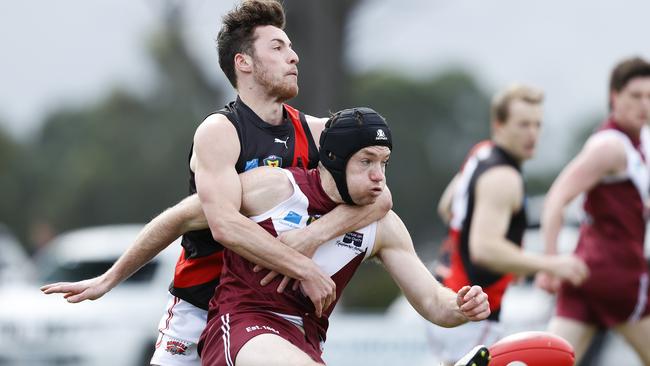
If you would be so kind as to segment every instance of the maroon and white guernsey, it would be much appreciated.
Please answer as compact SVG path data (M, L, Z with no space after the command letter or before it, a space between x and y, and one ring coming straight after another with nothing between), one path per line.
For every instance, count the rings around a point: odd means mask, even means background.
M586 218L581 228L581 239L575 252L589 262L594 261L598 263L613 262L629 271L640 273L645 272L646 266L643 251L647 214L650 201L650 174L647 160L650 156L650 132L646 126L642 129L640 139L633 139L619 129L616 124L610 121L598 132L591 139L612 138L619 139L625 148L627 163L627 170L620 175L606 177L587 193L584 204Z
M592 139L619 139L625 148L627 163L627 168L625 172L615 176L608 176L587 192L584 204L586 218L581 226L579 239L575 254L586 262L590 270L590 274L586 281L577 288L564 283L558 297L557 311L558 315L601 326L611 327L626 321L636 321L650 313L650 305L648 301L648 270L644 255L644 242L650 192L650 171L648 161L650 157L650 132L646 126L641 131L640 138L627 135L612 121L608 121L601 130L592 135Z
M328 318L336 303L332 304L319 319L314 314L314 307L309 298L304 295L300 289L294 291L289 287L282 293L278 293L277 289L281 276L266 286L260 286L261 279L268 273L267 271L253 272L254 264L226 248L224 254L224 264L221 281L210 303L208 319L228 313L271 312L305 328L305 331L316 330L323 341L328 325ZM318 169L306 170L297 167L284 170L292 184L294 189L292 196L267 212L250 218L276 237L281 232L304 227L337 206L322 190ZM340 236L320 246L312 258L336 282L337 299L363 260L370 256L375 240L377 222L362 229Z

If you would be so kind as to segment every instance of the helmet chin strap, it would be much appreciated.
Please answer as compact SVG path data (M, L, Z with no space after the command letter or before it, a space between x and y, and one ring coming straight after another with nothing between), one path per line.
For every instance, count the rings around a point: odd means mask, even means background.
M356 205L356 204L351 197L349 193L347 184L346 180L346 176L344 170L343 172L336 170L338 171L330 171L336 185L339 193L344 202L351 205Z

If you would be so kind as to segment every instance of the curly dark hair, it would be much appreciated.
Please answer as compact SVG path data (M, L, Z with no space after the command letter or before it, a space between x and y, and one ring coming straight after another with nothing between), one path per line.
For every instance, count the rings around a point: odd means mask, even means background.
M241 4L233 9L223 17L223 25L217 36L217 47L220 67L234 88L237 88L237 81L234 64L234 58L237 53L242 53L254 56L253 42L255 41L254 32L256 27L270 25L283 29L285 25L285 16L283 6L279 1L273 0L244 0Z

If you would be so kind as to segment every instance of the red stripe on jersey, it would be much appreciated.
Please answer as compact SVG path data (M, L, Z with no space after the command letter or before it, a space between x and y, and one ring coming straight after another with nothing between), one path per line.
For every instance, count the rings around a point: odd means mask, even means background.
M462 172L468 160L473 156L482 148L488 146L492 146L493 142L490 140L484 140L479 142L472 147L462 163L460 170Z
M309 164L309 149L308 140L302 125L300 118L300 112L294 108L286 104L283 104L286 110L294 127L295 133L295 139L294 156L292 166L298 166L298 158L300 158L302 162L302 167L307 168Z
M175 269L174 283L172 284L177 288L185 288L200 285L215 279L220 276L223 265L223 251L220 251L207 256L190 259L185 259L185 250L183 249L181 253Z

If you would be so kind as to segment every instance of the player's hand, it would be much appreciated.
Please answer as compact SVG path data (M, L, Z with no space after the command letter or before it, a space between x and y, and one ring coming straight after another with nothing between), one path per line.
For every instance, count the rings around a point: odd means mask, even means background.
M478 321L486 319L490 314L489 302L487 294L483 292L482 288L479 286L465 286L459 290L457 294L456 302L462 314L470 321Z
M577 286L586 280L589 275L589 269L583 260L573 255L557 255L552 257L553 261L551 270L552 274L563 280L570 282L572 285Z
M110 287L105 284L101 276L94 278L76 282L62 282L44 285L39 289L45 294L62 293L64 298L70 303L77 303L86 300L95 300L101 297L109 291Z
M547 272L541 271L536 274L534 284L538 287L546 291L551 294L555 294L559 289L561 285L561 279L554 276Z
M314 270L310 271L308 277L300 282L299 286L305 296L307 296L313 303L315 310L315 315L320 318L325 310L327 310L336 299L336 285L332 279L316 265L314 263Z
M310 258L312 257L317 247L304 227L300 229L290 230L279 234L277 238L286 245L298 251L302 254ZM270 271L260 282L261 286L266 286L274 280L280 274L274 271ZM292 279L290 277L284 276L277 289L278 292L283 292L287 287ZM258 272L265 268L261 266L257 265L254 268L254 272ZM297 283L293 286L296 287Z

